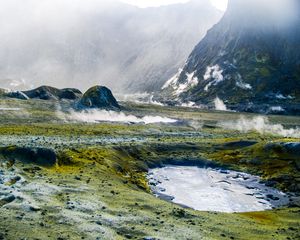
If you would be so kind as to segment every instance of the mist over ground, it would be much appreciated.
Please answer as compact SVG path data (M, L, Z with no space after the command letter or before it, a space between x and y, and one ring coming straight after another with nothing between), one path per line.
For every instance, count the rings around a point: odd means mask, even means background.
M184 4L178 4L155 8L140 8L117 1L79 0L0 0L0 37L1 41L0 54L0 87L7 87L22 90L43 85L49 85L57 87L75 87L85 90L92 85L99 84L109 86L114 92L140 92L158 90L184 63L188 55L196 44L205 34L208 29L220 19L222 13L211 5L210 0L194 0Z

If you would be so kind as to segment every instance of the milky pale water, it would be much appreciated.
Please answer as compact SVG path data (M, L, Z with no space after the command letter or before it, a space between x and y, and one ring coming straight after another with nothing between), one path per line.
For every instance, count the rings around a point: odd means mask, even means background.
M168 166L163 168L158 168L150 170L148 174L148 180L154 194L158 197L169 200L175 203L189 207L201 211L232 212L242 212L261 211L284 205L288 203L289 199L284 193L260 183L259 177L240 172L207 168L172 166Z

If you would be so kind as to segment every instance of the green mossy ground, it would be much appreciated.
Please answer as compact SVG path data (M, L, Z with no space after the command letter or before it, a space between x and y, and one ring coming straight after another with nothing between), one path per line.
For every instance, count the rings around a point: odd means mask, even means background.
M127 114L144 115L159 115L183 119L183 123L174 125L158 124L147 125L137 124L105 123L93 124L63 123L55 115L55 103L40 101L11 101L11 106L23 105L29 114L18 120L14 114L8 116L1 113L0 137L7 136L18 139L24 136L61 137L68 139L72 137L81 138L87 137L96 138L130 138L134 140L115 143L88 144L78 143L65 147L54 147L45 141L43 147L55 148L57 156L57 164L49 169L20 161L13 161L3 158L0 150L0 161L2 169L19 169L20 173L29 183L48 184L61 188L61 190L40 198L29 191L29 195L34 199L39 199L39 209L29 210L16 207L0 207L0 235L5 239L89 239L140 239L151 237L157 239L299 239L300 215L300 207L286 207L263 212L230 214L194 211L156 198L150 192L146 177L148 168L161 166L165 164L206 165L214 164L259 175L265 180L275 181L279 189L290 190L290 183L299 183L300 177L296 165L297 159L275 152L271 154L264 151L264 146L271 142L299 142L300 139L289 139L278 136L262 135L255 132L245 133L217 128L216 123L222 120L233 120L239 118L240 114L202 111L189 109L127 104L126 109ZM274 123L282 123L289 128L300 123L300 119L293 117L271 116L270 121ZM256 141L257 144L242 148L229 149L223 146L227 143L241 140ZM193 121L201 121L202 128L195 128ZM78 202L80 206L70 207L69 202ZM84 205L96 205L91 210ZM13 123L6 119L16 119Z

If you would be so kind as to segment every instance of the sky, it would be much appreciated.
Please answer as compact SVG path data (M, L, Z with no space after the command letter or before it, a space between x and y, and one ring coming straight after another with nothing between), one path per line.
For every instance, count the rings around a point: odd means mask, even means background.
M190 1L188 0L124 0L122 1L133 5L134 5L145 8L146 7L153 7L157 6L166 5L177 3L184 3ZM211 0L212 4L217 8L223 11L227 10L226 9L228 0Z

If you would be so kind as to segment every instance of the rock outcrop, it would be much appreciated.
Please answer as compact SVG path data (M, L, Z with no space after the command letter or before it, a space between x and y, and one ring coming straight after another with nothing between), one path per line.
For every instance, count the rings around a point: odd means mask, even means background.
M56 154L53 150L44 148L39 148L19 147L15 147L14 146L10 147L0 148L0 157L10 160L17 160L26 163L30 163L46 167L50 167L55 165L57 160Z
M53 100L60 100L64 99L69 100L74 100L79 99L82 95L81 91L77 89L72 88L58 89L53 87L47 86L41 86L41 87L31 90L21 92L23 93L31 99Z
M112 93L111 90L106 87L102 86L94 86L85 92L79 102L79 106L83 108L96 108L110 110L119 110L120 106L115 98Z

